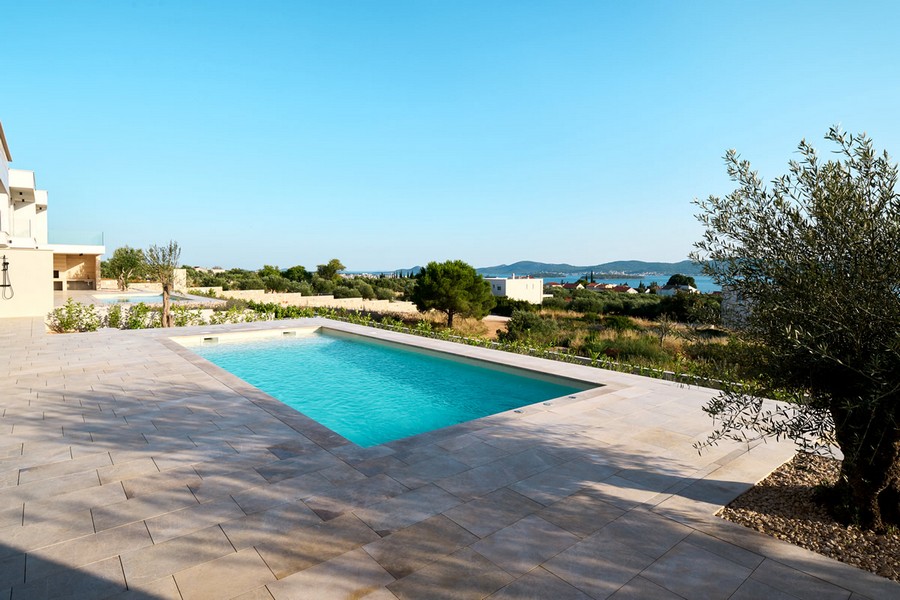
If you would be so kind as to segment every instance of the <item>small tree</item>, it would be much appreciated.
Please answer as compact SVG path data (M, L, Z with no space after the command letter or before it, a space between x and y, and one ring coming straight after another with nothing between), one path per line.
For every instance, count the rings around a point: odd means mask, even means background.
M896 190L898 170L886 153L877 154L866 134L850 136L833 127L825 137L838 145L837 159L822 164L813 148L804 141L799 144L800 160L789 162L789 172L766 187L755 171L732 150L726 154L727 171L739 187L725 198L713 197L697 202L706 231L692 258L705 262L705 271L739 298L746 310L742 333L759 353L760 388L727 390L705 408L722 422L709 441L727 437L746 438L748 429L759 435L786 436L803 445L838 445L843 455L840 479L831 494L832 507L876 531L900 523L900 211L900 198ZM778 389L789 396L790 407L768 408L758 397Z
M327 264L321 265L317 265L317 273L322 279L331 280L336 279L339 272L345 270L346 267L337 259L331 259Z
M162 286L163 303L161 321L161 327L173 327L173 319L170 309L170 295L174 282L174 271L178 264L181 250L176 241L170 241L167 246L160 247L152 244L146 252L146 261L149 274L160 282Z
M142 273L145 266L144 252L140 249L132 248L126 245L115 250L110 260L105 263L106 273L117 280L119 290L126 292L129 282Z
M690 286L696 288L696 283L693 277L680 274L673 274L668 280L666 285L685 285Z
M490 290L490 284L469 265L461 260L441 262L431 262L416 275L416 285L411 294L411 299L420 311L434 309L447 314L447 326L452 328L454 315L472 316L478 318L484 317L493 306L495 302Z

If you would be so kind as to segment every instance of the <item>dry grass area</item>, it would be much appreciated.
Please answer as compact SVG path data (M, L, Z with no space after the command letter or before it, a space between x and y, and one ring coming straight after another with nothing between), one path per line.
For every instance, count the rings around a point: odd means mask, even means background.
M719 516L791 543L893 580L900 581L900 531L879 534L835 521L824 507L813 500L816 486L833 484L840 472L840 461L829 458L800 453L720 511Z

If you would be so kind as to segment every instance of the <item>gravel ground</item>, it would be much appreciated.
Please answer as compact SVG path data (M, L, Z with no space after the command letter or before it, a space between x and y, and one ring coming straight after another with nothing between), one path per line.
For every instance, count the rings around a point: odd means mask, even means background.
M815 485L833 483L839 474L840 462L834 459L800 453L790 461L781 466L765 479L720 511L719 516L821 554L896 581L900 581L900 531L881 535L852 526L843 525L835 521L823 507L812 500Z

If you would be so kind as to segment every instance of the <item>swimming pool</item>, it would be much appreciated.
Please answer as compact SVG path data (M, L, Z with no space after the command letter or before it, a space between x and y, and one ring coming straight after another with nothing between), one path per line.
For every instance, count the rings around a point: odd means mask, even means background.
M362 447L372 446L589 389L596 385L418 349L335 331L323 330L302 335L231 342L224 337L208 338L209 344L189 345L191 350Z
M97 296L98 299L105 304L132 303L161 304L164 301L161 293L159 294L124 294ZM191 299L182 296L170 295L170 300L174 302L179 301L188 301Z

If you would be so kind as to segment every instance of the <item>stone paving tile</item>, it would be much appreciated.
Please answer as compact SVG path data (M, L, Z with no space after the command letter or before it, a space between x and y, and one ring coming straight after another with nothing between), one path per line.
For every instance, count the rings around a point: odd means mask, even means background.
M361 482L352 482L348 484L337 486L311 497L305 499L306 504L324 519L330 519L353 510L375 504L408 491L406 487L386 475L376 475Z
M534 475L557 465L560 461L548 453L534 449L530 449L500 459L495 461L436 481L435 483L449 492L465 500L472 499Z
M294 501L236 519L223 522L221 526L230 541L237 550L261 544L266 542L286 545L290 543L296 528L311 525L321 524L322 520L302 502Z
M243 517L244 513L236 503L229 497L224 500L203 504L193 505L145 520L146 528L156 544L217 524Z
M249 548L178 572L174 576L183 599L190 600L228 598L256 588L276 579L255 549Z
M37 598L57 598L61 597L82 598L104 598L126 589L126 583L118 556L106 559L82 566L77 569L65 569L31 583L12 587L11 600L33 600Z
M31 582L48 576L62 569L70 569L115 556L122 553L152 545L152 541L143 523L134 523L80 537L31 551L27 554L27 582Z
M589 596L542 568L538 567L488 597L491 600L592 600Z
M201 480L200 476L195 472L191 466L184 466L160 472L128 479L121 482L128 498L134 498L149 494L156 494L163 490L186 487L192 484L198 484Z
M624 514L625 510L600 500L588 489L569 496L539 511L538 516L582 538L589 536Z
M681 596L690 598L727 599L743 582L751 574L752 570L687 542L683 542L678 544L657 561L641 573L641 576Z
M754 579L751 578L744 581L735 593L730 598L730 600L758 600L762 599L769 600L798 600L798 597L781 590L774 588Z
M444 512L447 517L479 537L485 537L502 528L512 524L527 515L541 510L543 506L507 488L502 488L483 497L473 500Z
M356 481L360 482L366 480L367 476L345 462L341 461L337 465L316 471L316 473L335 485L339 485Z
M508 451L486 443L481 441L477 441L453 452L453 458L472 467L480 466L494 461L509 455Z
M729 560L751 570L756 568L763 561L763 557L756 553L698 531L694 531L684 540L686 542Z
M166 489L159 492L152 493L99 507L90 510L93 517L94 528L99 531L136 521L140 521L186 507L197 504L197 500L186 486L176 488Z
M847 600L850 596L850 591L804 573L772 560L766 558L750 576L751 579L776 589L793 595L802 600Z
M511 525L496 532L472 545L471 548L512 575L517 576L524 574L557 554L578 542L580 538L534 515L530 515Z
M583 591L593 598L605 598L612 594L654 562L654 558L640 552L616 539L604 536L601 532L584 540L559 554L542 565L546 569L571 585Z
M422 486L433 482L438 479L450 476L468 470L470 466L449 456L445 455L426 459L402 468L389 470L386 474L410 489Z
M255 547L276 577L280 579L355 549L374 540L379 539L378 535L352 514L345 514L329 521L317 523L307 522L293 528L290 538L286 541L270 539L259 544Z
M451 555L445 556L404 578L386 587L401 600L425 599L434 600L472 600L484 598L513 580L512 576L469 548L464 548Z
M608 598L611 600L684 600L683 596L674 593L640 576L637 576L623 586ZM689 598L706 599L706 596L689 596ZM756 599L761 600L763 596Z
M437 486L431 485L425 485L399 495L379 503L354 511L357 517L382 536L424 520L460 504L460 500Z
M324 450L316 451L273 462L258 467L254 469L270 483L276 483L283 480L332 467L343 465L342 461L329 452Z
M129 585L156 580L193 566L236 552L219 526L214 526L172 540L128 552L124 552L120 555L122 567Z
M328 491L336 487L332 483L317 473L311 473L282 481L278 483L249 488L231 495L245 513L250 514L299 499L308 498Z
M24 503L20 503L19 505L9 508L0 510L0 529L6 527L15 525L19 526L23 525Z
M214 501L251 488L268 485L266 480L253 469L239 469L224 473L205 476L198 482L193 483L188 486L199 502L204 503Z
M275 600L269 591L267 586L263 586L249 591L234 597L230 600Z
M399 531L381 540L369 544L363 547L386 571L396 578L402 578L430 563L435 561L477 541L476 537L446 517L438 515Z
M24 525L52 521L63 521L70 518L71 513L82 510L97 508L125 500L125 494L120 484L114 484L90 487L58 495L45 499L26 502L24 506Z
M685 538L692 532L690 528L645 510L636 509L627 513L604 527L597 535L619 540L646 555L656 558L660 557Z
M94 532L90 511L82 510L76 513L72 513L68 519L30 525L8 527L0 530L0 558L23 552L27 552L64 541L73 538L90 534Z
M26 502L34 500L39 500L77 490L101 485L95 471L87 471L21 484L16 486L0 489L0 505L8 506L22 502Z
M95 470L100 467L111 465L111 460L108 452L102 452L64 461L40 465L21 469L19 476L19 485L23 484L61 476Z
M131 478L159 472L159 470L152 458L148 457L135 460L124 462L103 467L97 469L101 484L106 484Z
M549 505L594 483L602 481L615 473L618 468L605 464L596 464L581 460L575 460L517 482L508 487L519 493L545 505Z
M8 598L9 595L8 590L14 585L20 585L24 583L26 570L26 553L16 553L0 559L0 598ZM4 597L3 593L4 589L7 593Z
M313 589L317 600L342 600L350 598L371 598L370 593L380 586L386 586L396 580L362 549L357 549L298 572L267 586L274 600L291 600L308 596Z
M236 455L237 453L232 447L223 441L186 450L157 454L153 456L154 461L160 471L169 472L199 463L209 462Z

